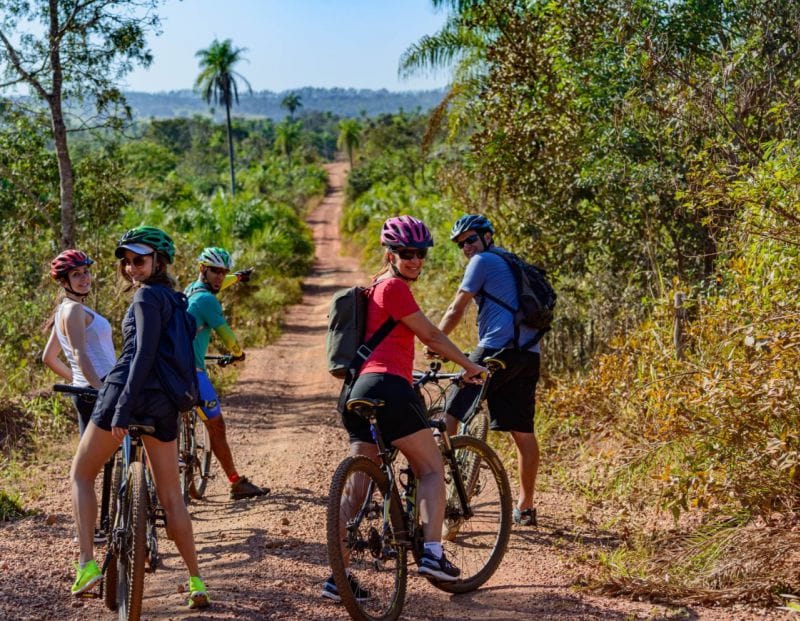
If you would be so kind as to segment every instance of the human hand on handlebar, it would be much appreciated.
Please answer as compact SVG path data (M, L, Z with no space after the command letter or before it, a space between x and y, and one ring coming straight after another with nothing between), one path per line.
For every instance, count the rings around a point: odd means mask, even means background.
M220 357L217 362L218 366L224 367L239 361L243 361L245 358L245 354L243 351L240 356L226 355Z
M464 367L463 381L472 384L482 384L484 380L485 375L488 371L488 369L475 363L470 362L468 366Z

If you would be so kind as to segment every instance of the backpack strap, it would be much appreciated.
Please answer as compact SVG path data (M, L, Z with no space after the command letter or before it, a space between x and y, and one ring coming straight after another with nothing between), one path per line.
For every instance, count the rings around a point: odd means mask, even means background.
M363 365L379 344L383 341L399 322L389 317L371 336L366 342L359 346L354 357L349 364L345 382L348 383L354 381Z
M501 307L511 313L514 330L513 345L518 349L522 350L530 346L522 347L519 344L520 330L516 320L516 314L519 310L495 296L486 291L482 286L478 293ZM515 283L515 287L518 293L520 290L520 280L521 276L517 273L517 268L506 254L508 253L492 248L490 248L485 251L497 256L501 257L510 270Z

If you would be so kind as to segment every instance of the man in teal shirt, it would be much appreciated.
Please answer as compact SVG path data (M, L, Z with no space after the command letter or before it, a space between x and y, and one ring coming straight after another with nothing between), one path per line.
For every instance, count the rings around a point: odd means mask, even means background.
M206 373L205 358L212 332L216 332L229 352L234 356L234 360L243 360L245 355L238 342L234 333L223 316L221 305L216 296L227 285L247 279L249 272L242 272L229 276L233 263L229 253L222 248L210 247L204 249L198 258L199 268L199 278L184 290L189 300L188 312L192 314L197 324L197 332L193 344L200 396L203 421L209 432L211 449L225 472L231 484L230 493L232 499L248 498L268 494L270 489L259 487L238 474L226 436L226 428L217 394Z

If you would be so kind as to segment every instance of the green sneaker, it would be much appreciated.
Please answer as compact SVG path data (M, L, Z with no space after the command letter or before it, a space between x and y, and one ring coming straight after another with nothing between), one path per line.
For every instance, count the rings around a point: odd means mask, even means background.
M189 580L189 594L188 607L191 609L209 608L211 601L207 593L206 586L200 577L196 576L191 576Z
M74 564L76 571L76 579L71 588L72 595L76 596L80 595L88 590L96 583L102 580L103 576L100 569L93 559L81 567L78 562Z

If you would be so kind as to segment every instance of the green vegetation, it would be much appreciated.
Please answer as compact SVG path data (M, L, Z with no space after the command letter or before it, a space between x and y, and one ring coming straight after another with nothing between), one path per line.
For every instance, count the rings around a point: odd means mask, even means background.
M313 258L313 246L303 217L325 191L326 176L321 164L324 150L332 150L338 118L312 116L297 122L297 146L288 158L275 153L276 128L271 121L232 119L232 131L239 153L236 197L228 194L226 126L200 117L149 122L129 128L125 135L109 132L77 134L72 143L75 178L77 244L94 258L95 287L87 303L107 317L117 328L130 299L118 289L113 254L115 241L128 228L144 223L165 228L174 238L178 249L174 270L182 287L198 276L194 259L205 245L223 245L231 251L239 268L256 267L250 282L227 290L221 297L234 328L246 346L262 345L277 335L283 308L301 299L300 283ZM48 263L59 250L59 200L57 164L51 150L48 125L44 118L19 110L10 101L0 105L0 221L0 268L6 276L3 300L0 306L0 402L0 478L9 492L18 488L13 475L20 460L34 459L44 445L73 431L68 419L75 416L69 401L49 396L49 387L56 379L39 361L48 333L42 329L54 307L58 289L48 276Z
M798 491L800 487L798 280L800 116L798 110L800 8L796 3L712 0L707 2L617 1L474 0L433 2L450 12L444 29L411 45L401 61L403 73L452 66L453 82L441 105L428 116L394 114L367 121L348 186L349 205L343 227L372 264L379 258L377 229L387 216L410 212L430 223L437 242L417 290L425 310L443 309L455 291L462 265L455 247L445 241L451 221L464 211L486 213L496 225L498 242L549 269L560 294L557 325L543 342L548 373L542 380L537 416L547 479L576 497L575 517L617 532L618 545L593 559L592 586L611 592L694 601L779 601L777 593L800 593L796 560ZM674 345L675 293L684 295L680 357ZM472 328L455 337L469 347Z

